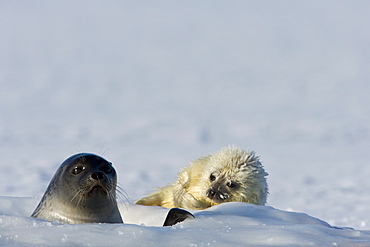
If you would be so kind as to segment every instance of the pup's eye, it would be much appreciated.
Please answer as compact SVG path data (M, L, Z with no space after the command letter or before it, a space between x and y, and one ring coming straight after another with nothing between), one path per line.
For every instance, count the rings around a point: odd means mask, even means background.
M79 174L80 173L84 170L85 170L85 167L83 166L79 166L75 167L74 169L72 169L71 173L75 175Z
M210 181L215 181L216 177L215 175L211 174L210 177Z
M228 182L227 185L229 188L235 188L236 184L232 182Z

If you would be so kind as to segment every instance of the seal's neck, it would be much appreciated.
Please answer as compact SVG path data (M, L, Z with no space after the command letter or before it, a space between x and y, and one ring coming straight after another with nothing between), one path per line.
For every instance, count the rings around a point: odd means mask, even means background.
M112 199L103 199L100 197L93 197L81 202L81 205L75 208L76 212L74 213L69 213L74 211L70 209L71 205L67 206L66 210L61 210L61 217L63 214L67 214L66 217L74 222L68 222L76 224L82 223L123 223L116 201Z
M78 224L87 223L123 223L116 201L107 199L101 200L98 198L88 198L85 200L81 200L77 206L70 202L64 201L50 201L50 202L47 208L50 209L48 214L42 218L52 221L58 221L62 223Z

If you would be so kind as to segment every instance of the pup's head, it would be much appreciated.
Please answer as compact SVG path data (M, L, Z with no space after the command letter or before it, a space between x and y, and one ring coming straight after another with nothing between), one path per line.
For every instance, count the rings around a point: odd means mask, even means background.
M226 202L246 202L261 205L265 204L268 191L265 176L269 175L264 170L262 165L255 155L253 151L249 151L243 150L237 147L232 146L223 149L219 152L213 155L208 156L208 161L203 174L206 188L205 195L212 205L214 205Z

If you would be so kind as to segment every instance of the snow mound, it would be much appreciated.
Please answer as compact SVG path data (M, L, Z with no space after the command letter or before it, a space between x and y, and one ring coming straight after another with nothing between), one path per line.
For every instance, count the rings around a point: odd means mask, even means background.
M126 224L85 224L77 225L46 221L29 217L29 214L37 203L36 199L28 198L0 197L0 246L34 246L38 245L47 246L120 246L124 245L135 246L231 246L256 245L285 246L289 245L354 246L370 246L370 232L356 230L349 228L336 228L323 221L305 214L279 210L268 206L260 206L244 203L227 203L201 211L192 211L196 218L183 222L172 227L164 227L152 226L148 224L161 225L168 209L156 207L148 207L129 204L119 206Z

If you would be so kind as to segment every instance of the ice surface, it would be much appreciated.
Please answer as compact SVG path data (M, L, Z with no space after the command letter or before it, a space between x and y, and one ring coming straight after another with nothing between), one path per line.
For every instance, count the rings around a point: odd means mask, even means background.
M66 233L71 239L75 229L86 228L92 233L114 229L128 235L142 231L151 236L157 236L160 231L167 239L174 230L186 239L188 230L199 236L203 233L193 224L210 228L216 223L207 217L183 224L186 230L174 229L144 228L140 226L69 226L43 222L25 217L37 202L34 197L40 198L61 162L76 152L97 153L112 161L117 171L120 185L127 193L131 202L174 180L177 172L191 161L232 144L256 151L268 173L269 191L268 206L284 211L303 212L336 226L367 230L370 223L369 208L370 168L367 157L370 144L369 49L370 1L324 1L291 2L287 1L185 1L181 2L153 1L30 1L21 0L0 2L0 166L1 170L0 195L22 199L21 208L10 199L2 207L2 231L22 236L19 231L35 224L41 228L61 229L57 236L59 242ZM311 234L319 228L319 234L337 233L341 230L316 225L308 230ZM278 231L282 238L301 226L288 228L287 232ZM215 215L217 221L226 222L226 216ZM133 229L129 234L120 228ZM258 231L249 226L248 231Z
M122 211L129 210L129 214L123 213L125 224L83 224L77 225L52 222L31 218L26 215L13 215L8 211L7 215L3 215L3 206L7 212L6 204L18 204L23 206L22 212L30 211L29 205L34 204L35 199L25 198L0 197L0 225L1 231L0 244L10 246L34 246L38 245L47 246L114 246L126 244L132 246L206 246L210 245L221 246L263 245L284 246L290 245L309 246L315 245L326 246L368 246L370 242L370 232L356 230L348 228L336 228L323 221L305 214L283 211L267 206L259 206L246 203L226 203L201 211L193 211L196 219L190 219L171 227L152 226L163 224L167 209L128 204L121 206ZM130 214L130 224L124 218ZM19 213L15 210L15 214Z

